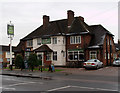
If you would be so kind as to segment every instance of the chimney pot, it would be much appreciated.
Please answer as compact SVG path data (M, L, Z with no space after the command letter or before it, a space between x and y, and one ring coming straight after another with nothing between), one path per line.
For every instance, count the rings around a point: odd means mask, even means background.
M81 16L79 16L80 20L84 21L84 18Z

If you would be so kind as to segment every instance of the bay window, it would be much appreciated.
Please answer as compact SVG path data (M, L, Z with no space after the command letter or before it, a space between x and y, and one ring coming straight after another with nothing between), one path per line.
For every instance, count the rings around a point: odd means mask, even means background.
M84 61L84 53L77 51L68 51L68 60L71 61Z

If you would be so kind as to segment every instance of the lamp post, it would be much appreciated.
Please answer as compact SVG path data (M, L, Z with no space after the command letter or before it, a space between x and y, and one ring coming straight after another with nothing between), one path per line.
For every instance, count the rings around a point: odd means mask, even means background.
M11 20L9 24L7 24L7 30L8 38L10 38L10 67L9 65L11 71L12 69L12 42L14 34L14 26L11 22Z

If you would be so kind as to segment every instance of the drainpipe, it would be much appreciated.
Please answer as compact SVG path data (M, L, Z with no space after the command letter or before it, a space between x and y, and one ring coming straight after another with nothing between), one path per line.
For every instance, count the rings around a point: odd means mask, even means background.
M106 37L106 61L108 67L108 53L107 42L107 34Z
M110 38L109 36L110 44L110 67L112 64L111 59L112 47Z

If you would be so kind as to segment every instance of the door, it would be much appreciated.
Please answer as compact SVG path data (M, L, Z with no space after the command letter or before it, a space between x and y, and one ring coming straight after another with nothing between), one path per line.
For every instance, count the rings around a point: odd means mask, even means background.
M38 53L37 56L39 61L39 65L43 65L42 66L44 65L43 60L43 53Z

